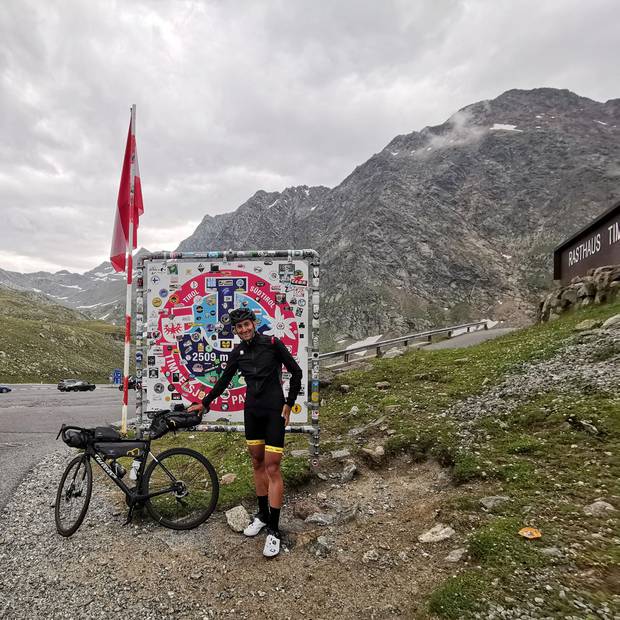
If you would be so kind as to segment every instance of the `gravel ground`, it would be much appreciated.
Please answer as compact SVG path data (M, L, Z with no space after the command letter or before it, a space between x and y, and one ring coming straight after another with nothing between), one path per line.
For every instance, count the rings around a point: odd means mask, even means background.
M232 532L219 511L198 529L179 533L157 526L146 518L123 528L126 511L120 494L106 480L95 479L92 499L84 524L72 538L64 539L55 532L53 501L63 467L73 455L67 450L48 455L21 486L0 516L0 560L3 568L0 580L0 618L106 618L118 616L149 618L334 618L388 618L415 617L422 593L449 575L453 565L445 562L446 555L465 541L463 531L452 539L426 547L417 542L417 535L433 526L449 487L447 474L433 462L412 466L410 460L384 470L363 470L350 483L338 483L335 472L325 481L317 480L300 494L290 497L284 512L283 530L288 533L288 546L274 561L262 558L263 535L251 540ZM310 525L292 516L296 503L309 502L334 518L334 525Z

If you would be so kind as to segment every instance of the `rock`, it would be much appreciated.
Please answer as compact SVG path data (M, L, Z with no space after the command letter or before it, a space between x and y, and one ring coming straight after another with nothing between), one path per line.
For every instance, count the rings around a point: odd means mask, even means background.
M405 353L405 349L401 348L391 348L382 356L387 359L392 359L396 357L398 357L404 354Z
M341 482L348 482L352 480L357 470L356 464L352 461L348 461L345 466L340 476Z
M308 499L302 499L294 503L293 510L293 514L297 517L305 521L309 516L320 512L320 509L318 505L312 501Z
M371 549L365 553L364 554L362 559L364 563L367 563L373 561L373 562L378 560L379 559L379 555L378 551L374 549Z
M366 447L362 448L362 452L373 462L377 464L381 463L385 454L385 450L384 450L383 446L378 446L374 448L370 447Z
M315 555L319 557L326 557L331 551L333 547L333 542L324 536L318 536L312 545L312 549Z
M454 563L461 561L467 552L467 548L462 547L452 551L446 556L445 561L449 562Z
M250 522L250 516L243 506L239 505L225 512L226 519L229 526L236 532L242 532Z
M296 449L291 451L291 456L294 457L300 458L301 457L305 457L309 456L309 452L308 449Z
M510 500L510 498L506 496L489 496L480 499L480 503L486 510L491 510L500 505Z
M342 507L337 510L336 521L341 524L348 522L355 519L359 510L360 504L357 502L350 506L346 507Z
M617 314L609 318L602 324L602 328L605 329L613 327L616 328L620 328L620 314Z
M323 526L330 525L334 524L334 516L330 514L326 513L321 513L317 512L310 515L305 519L305 523L321 525Z
M235 481L237 477L236 474L232 473L228 473L224 475L223 475L221 479L221 484L223 485L227 485L231 484Z
M351 456L350 450L346 449L339 449L341 450L336 450L331 452L331 457L336 460L343 460Z
M352 428L347 432L348 436L354 437L362 435L365 431L366 427L362 426L360 427L356 427Z
M534 602L540 605L542 605L544 603L544 599L540 597L535 597L534 600Z
M378 389L383 390L388 389L392 386L391 385L389 382L385 381L380 381L375 383L375 387Z
M352 406L351 411L350 409L349 414L353 416L357 416L359 412L359 407L355 406Z
M602 322L597 320L591 319L587 319L580 322L574 327L574 331L582 331L594 329L600 327L602 324Z
M351 390L351 386L346 384L341 384L338 389L342 393L349 393Z
M583 512L587 515L596 517L605 516L610 513L617 511L612 505L607 502L598 500L583 508Z
M418 541L425 543L437 542L448 539L454 535L455 531L449 526L440 523L435 526L426 532L418 536Z
M401 409L402 408L398 405L388 405L384 407L384 412L387 414L391 414L398 413Z
M562 558L563 556L562 552L561 551L558 547L547 547L540 550L540 552L544 555L548 557L558 558Z

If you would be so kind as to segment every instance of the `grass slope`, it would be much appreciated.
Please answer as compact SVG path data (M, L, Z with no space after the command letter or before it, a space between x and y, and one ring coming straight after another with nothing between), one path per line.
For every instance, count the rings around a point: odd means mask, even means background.
M8 383L55 382L62 378L77 377L96 382L108 382L108 375L112 368L122 367L123 347L123 333L121 328L99 321L90 320L76 311L54 304L37 295L0 288L0 324L2 329L0 345L0 381Z
M459 422L442 414L449 406L500 384L508 373L519 373L525 365L550 359L572 340L575 324L587 318L603 319L620 312L620 303L578 311L549 324L535 326L465 350L413 351L399 358L374 360L369 371L353 371L339 376L331 387L322 394L321 426L323 451L346 446L360 456L363 445L383 444L388 455L406 452L421 460L432 456L450 468L455 485L452 499L442 511L442 520L468 533L469 562L454 570L455 575L434 591L426 593L429 617L471 618L483 603L495 602L509 608L538 597L541 615L560 617L580 613L578 604L606 606L618 589L618 558L610 518L585 517L582 508L598 496L612 497L618 494L619 469L617 459L620 431L618 411L620 402L615 385L607 393L576 384L567 394L541 390L534 398L520 404L503 425L483 417L468 430L484 438L474 449L463 450ZM238 476L234 483L223 488L219 507L227 507L253 495L252 474L243 439L235 435L196 433L162 438L159 448L185 444L207 453L221 475L232 471ZM304 437L288 436L284 473L287 487L303 484L310 474L306 460L289 456L292 448L304 447ZM482 511L479 498L496 494L507 495L511 500L493 512ZM595 437L567 422L567 418L591 420L603 432ZM525 525L537 526L544 532L541 541L529 541L516 534ZM557 547L571 550L557 559L541 553L541 547ZM375 382L389 381L389 389L377 390ZM341 384L351 386L348 394L340 391ZM353 428L365 429L353 436L348 433ZM602 357L618 358L617 350Z

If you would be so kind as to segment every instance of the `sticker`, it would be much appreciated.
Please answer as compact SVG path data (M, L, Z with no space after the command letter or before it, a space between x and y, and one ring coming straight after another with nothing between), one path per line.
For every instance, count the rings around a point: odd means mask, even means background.
M302 408L300 404L296 403L295 403L291 409L292 413L297 414L301 412Z
M157 308L159 308L162 304L162 299L159 297L154 297L152 300L152 305Z
M160 297L165 298L168 296L168 290L164 288L162 288L161 290L160 288L159 295Z
M164 392L164 385L161 383L156 383L153 387L154 391L158 394L160 394Z

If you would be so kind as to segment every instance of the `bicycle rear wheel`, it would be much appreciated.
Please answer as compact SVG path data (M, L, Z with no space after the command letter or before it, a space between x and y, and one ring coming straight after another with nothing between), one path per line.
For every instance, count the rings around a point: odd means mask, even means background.
M215 470L209 461L201 454L188 448L174 448L161 453L149 465L144 475L143 488L147 495L158 494L147 499L145 505L154 520L171 529L184 530L195 528L206 520L214 510L219 496L219 484Z
M92 469L89 457L81 455L75 457L67 466L61 479L56 496L55 511L55 520L58 533L66 537L71 536L80 527L87 512L92 492Z

